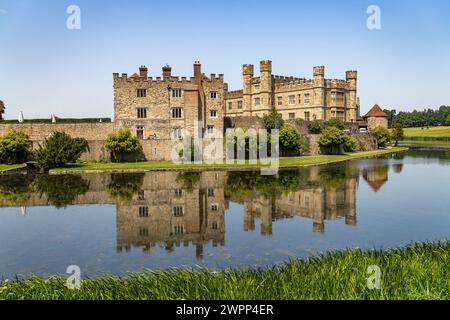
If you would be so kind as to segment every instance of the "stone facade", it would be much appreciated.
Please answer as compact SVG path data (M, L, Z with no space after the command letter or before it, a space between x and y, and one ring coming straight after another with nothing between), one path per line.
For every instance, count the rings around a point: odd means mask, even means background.
M243 65L243 90L232 91L226 92L225 102L226 110L226 116L262 116L274 108L283 115L283 119L325 120L335 117L347 122L356 122L359 117L359 105L357 95L357 71L346 71L346 80L334 79L325 79L325 68L321 66L313 67L313 79L272 75L272 62L268 60L260 61L260 77L254 75L254 66L250 64Z

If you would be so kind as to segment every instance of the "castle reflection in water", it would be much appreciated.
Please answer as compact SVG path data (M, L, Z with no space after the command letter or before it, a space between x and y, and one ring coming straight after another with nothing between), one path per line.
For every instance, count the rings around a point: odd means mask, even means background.
M356 225L356 191L361 175L376 193L387 180L389 168L386 163L373 161L370 165L363 168L357 166L357 161L338 165L304 168L279 172L277 176L262 176L257 172L230 172L220 171L186 172L164 171L147 173L119 174L89 174L56 176L38 175L34 176L0 177L0 207L20 206L24 215L28 206L49 206L63 207L69 205L92 204L111 204L116 206L116 243L118 252L129 251L135 246L150 253L153 246L162 246L171 251L180 246L195 246L197 259L203 256L203 246L207 243L217 246L225 244L225 212L231 202L243 205L243 229L252 232L258 219L261 235L272 235L272 223L279 219L302 217L312 220L312 230L317 233L325 233L324 220L342 219L348 225ZM394 172L402 171L396 166Z

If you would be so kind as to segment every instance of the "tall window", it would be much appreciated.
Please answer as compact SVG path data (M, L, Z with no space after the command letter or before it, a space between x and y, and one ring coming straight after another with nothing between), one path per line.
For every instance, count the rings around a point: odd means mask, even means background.
M305 112L304 115L304 120L306 121L310 121L310 112Z
M182 109L180 108L172 108L172 118L181 118L182 116Z
M177 98L181 97L181 89L172 89L172 97Z
M184 233L184 227L182 226L174 226L174 232L176 235L180 235Z
M181 206L176 206L172 208L172 213L174 217L179 217L183 216L183 207Z
M258 98L255 98L254 101L254 105L256 106L260 106L261 104L261 100L258 96Z
M141 119L146 118L147 118L147 108L137 108L137 118Z
M310 94L308 93L307 92L304 96L304 103L306 104L310 104Z
M172 129L172 138L175 139L181 139L182 137L182 129L180 128L176 128Z
M139 207L139 217L148 217L149 215L149 208L145 206L146 207Z
M217 230L219 227L218 223L217 222L213 222L211 227L212 227L213 230Z
M214 132L214 126L210 125L208 125L207 128L207 133L209 134L213 134Z
M276 103L280 106L282 106L283 102L283 97L282 96L278 96L277 99L278 103Z
M298 104L301 104L301 94L298 94Z
M228 109L231 110L232 108L232 102L228 102Z
M289 118L290 119L295 119L295 113L290 113L288 114Z
M183 193L182 189L178 189L180 188L174 190L175 197L176 195L176 197L180 197L184 194Z
M217 118L217 110L210 110L210 117L213 118Z
M212 204L211 207L211 211L218 211L218 204Z
M137 97L146 97L146 89L137 89Z
M136 135L138 139L144 139L144 127L142 126L137 126L136 129Z
M214 188L209 188L207 189L208 197L211 197L215 195L215 191Z
M210 98L213 99L217 99L217 92L215 91L211 91L210 94Z
M295 95L289 95L288 100L288 104L290 105L294 105L295 103Z
M243 103L242 101L238 101L238 109L242 109Z

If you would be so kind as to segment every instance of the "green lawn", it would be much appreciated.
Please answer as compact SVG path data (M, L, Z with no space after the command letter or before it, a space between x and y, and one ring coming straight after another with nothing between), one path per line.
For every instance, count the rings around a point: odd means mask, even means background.
M449 138L450 140L450 126L440 126L438 127L430 127L427 129L426 127L422 128L404 128L405 139L403 140L407 140L410 138L416 139L421 138Z
M152 162L113 163L95 163L91 162L66 166L67 167L52 170L53 173L62 173L74 171L91 171L124 170L154 170L177 169L221 168L251 168L259 168L265 164L257 163L259 164L250 164L247 162L244 164L228 164L224 163L214 164L207 164L203 163L199 164L177 164L170 161L154 161ZM292 157L280 158L280 167L290 167L322 164L372 156L395 152L404 151L408 149L404 147L390 148L392 149L370 151L364 152L348 153L341 155L326 155L312 156Z
M18 168L22 166L22 164L15 164L11 165L5 164L0 164L0 171L5 170L11 169Z
M210 299L263 299L414 299L450 299L450 279L449 275L450 255L450 241L432 243L415 244L399 249L363 251L359 249L327 253L304 260L294 260L281 265L260 269L230 269L218 271L203 269L172 269L164 271L150 271L128 275L124 277L106 276L90 279L82 279L80 290L69 290L66 286L66 277L52 277L46 280L36 277L25 280L19 280L0 282L0 299L112 299L116 300L137 299L187 300ZM381 273L380 289L368 289L367 280L372 273L368 271L368 267L373 265L378 266Z

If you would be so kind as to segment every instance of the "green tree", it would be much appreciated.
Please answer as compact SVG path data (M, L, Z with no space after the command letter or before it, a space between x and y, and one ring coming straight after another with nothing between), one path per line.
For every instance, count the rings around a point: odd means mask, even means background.
M399 122L395 122L392 129L392 137L395 142L395 146L399 145L398 144L398 141L402 140L404 137L404 131L402 126Z
M450 126L450 113L445 120L445 125Z
M341 120L337 118L332 118L327 122L327 126L330 127L335 127L341 130L344 130L345 126L344 122Z
M293 127L289 125L284 125L280 128L279 135L279 140L281 145L284 150L290 151L294 150L298 150L300 146L300 141L301 137L298 131Z
M346 134L341 130L333 126L331 127L327 127L323 129L321 134L319 138L319 145L323 147L328 148L328 153L333 154L338 154L342 153L343 146L346 140Z
M308 123L308 132L311 134L320 134L322 130L322 123L318 120L314 120Z
M125 154L130 154L142 150L142 146L138 138L132 135L130 130L126 128L122 128L115 132L108 135L105 146L110 152L111 150L112 160L118 162L122 162Z
M391 139L391 136L389 131L387 128L380 126L378 126L372 131L375 138L376 138L377 142L379 148L383 148L386 147Z
M284 122L282 118L282 115L276 112L275 108L272 108L271 112L263 116L263 121L265 128L269 131L273 129L277 129L281 128Z
M9 164L18 163L26 161L31 153L31 143L28 136L24 133L13 130L11 130L5 135L0 138L0 162Z
M356 138L348 135L346 135L345 138L344 147L344 151L347 152L353 152L356 150L357 146L357 142Z
M77 162L83 153L89 150L88 142L83 138L73 138L69 135L63 132L54 132L50 137L45 139L43 144L38 146L40 147L34 151L34 158L40 168L46 170L61 167L67 164Z

